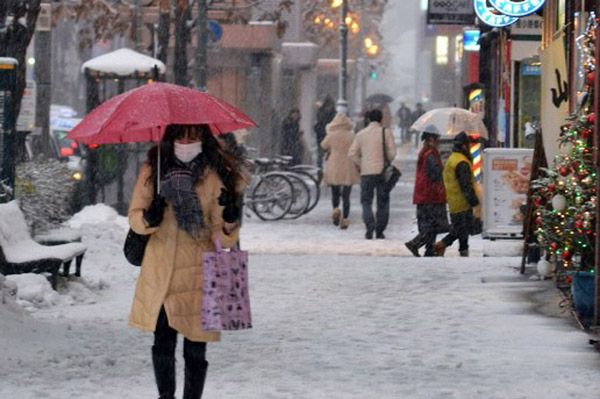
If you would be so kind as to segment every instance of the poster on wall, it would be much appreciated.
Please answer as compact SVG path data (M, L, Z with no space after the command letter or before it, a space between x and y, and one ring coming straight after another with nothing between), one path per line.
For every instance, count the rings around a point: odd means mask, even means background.
M524 215L522 206L526 204L533 157L533 150L520 148L488 148L484 150L483 161L483 227L482 238L517 238L522 237Z
M564 124L569 112L569 91L564 40L564 35L561 34L545 49L541 53L541 66L542 70L541 87L541 122L543 143L546 156L549 165L552 165L554 158L559 152L559 141L560 127Z

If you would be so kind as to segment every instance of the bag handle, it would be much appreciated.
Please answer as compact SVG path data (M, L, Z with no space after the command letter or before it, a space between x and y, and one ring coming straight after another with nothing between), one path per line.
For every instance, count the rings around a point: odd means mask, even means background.
M214 241L216 252L219 253L223 252L223 250L221 242L221 233L218 233ZM238 251L240 250L239 241L230 249L234 251Z
M390 162L387 157L386 147L385 128L382 128L382 145L383 149L384 167L384 171L386 167L389 166ZM383 169L382 172L383 174Z

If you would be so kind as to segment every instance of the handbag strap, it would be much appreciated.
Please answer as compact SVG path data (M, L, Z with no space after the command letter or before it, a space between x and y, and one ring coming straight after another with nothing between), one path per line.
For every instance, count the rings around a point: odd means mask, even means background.
M390 163L387 157L386 146L385 132L385 128L382 128L382 146L383 150L384 166L384 170Z

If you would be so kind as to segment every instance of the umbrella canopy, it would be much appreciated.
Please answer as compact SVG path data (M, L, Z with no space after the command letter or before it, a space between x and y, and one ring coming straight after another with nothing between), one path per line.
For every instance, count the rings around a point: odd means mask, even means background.
M427 112L417 119L410 128L419 131L427 131L428 128L435 127L442 135L448 135L453 136L463 131L471 134L476 133L485 138L488 138L488 131L479 115L464 109L458 108L439 108Z
M239 129L257 126L252 119L234 107L224 101L205 93L185 87L166 83L152 83L133 89L114 97L95 108L73 129L68 133L67 137L85 144L104 144L134 142L160 141L167 126L171 124L181 124L188 125L207 124L215 136Z

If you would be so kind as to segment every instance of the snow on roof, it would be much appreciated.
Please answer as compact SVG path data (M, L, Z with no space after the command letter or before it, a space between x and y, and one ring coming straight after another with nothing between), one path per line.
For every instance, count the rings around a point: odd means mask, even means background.
M83 73L87 69L98 72L109 73L124 76L131 75L135 73L150 73L156 64L160 73L165 73L166 69L164 63L157 59L150 57L127 48L122 48L117 50L94 58L82 64L81 70Z
M14 58L8 57L0 57L0 64L5 64L18 65L18 61Z

